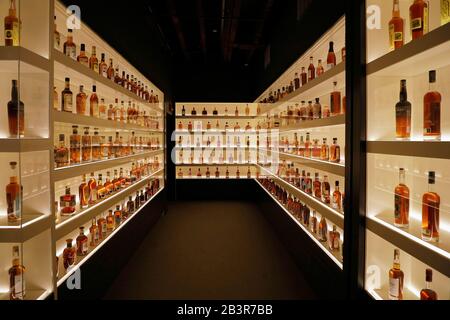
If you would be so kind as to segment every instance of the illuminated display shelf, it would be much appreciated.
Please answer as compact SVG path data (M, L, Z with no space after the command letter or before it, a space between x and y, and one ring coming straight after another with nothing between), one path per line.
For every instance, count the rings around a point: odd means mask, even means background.
M177 115L177 120L181 120L185 119L190 120L188 119L199 120L203 120L201 119L208 120L253 120L259 117L257 115L251 116L252 115L246 116L248 115L236 116L232 116L220 115L214 116L210 115L206 116L200 115L195 116L189 115L184 116L180 115Z
M238 131L234 131L231 129L226 131L224 130L220 130L218 131L214 130L190 131L187 130L183 131L175 131L175 135L196 135L194 134L203 135L252 135L256 135L261 134L264 132L263 130L259 131L252 130L244 131L245 130Z
M278 154L281 159L289 160L296 163L312 168L319 170L325 171L336 175L344 177L345 175L345 163L334 163L317 159L309 158L282 152L275 151L273 150L269 150L261 148L260 151L267 152L268 154L273 153Z
M0 46L0 61L13 61L18 63L17 67L19 67L19 62L21 65L25 63L45 71L49 71L51 65L49 60L23 47L10 47Z
M303 99L302 97L306 95L310 95L317 96L316 92L331 92L332 82L339 76L343 76L345 73L345 62L341 62L331 69L320 76L310 81L300 88L292 93L288 95L281 100L273 104L263 104L261 115L264 115L270 112L279 108L287 105L292 104L293 100L298 103Z
M147 185L148 182L153 178L159 178L159 175L163 175L164 169L162 168L124 189L111 195L104 200L94 205L80 211L69 217L62 217L60 222L56 224L56 228L55 235L56 239L60 239L69 233L98 215L103 212L104 212L121 200L126 198Z
M133 124L122 123L122 122L103 119L96 118L88 116L65 112L53 110L53 118L54 122L70 124L75 124L83 126L96 127L109 128L113 128L119 131L133 131L151 133L162 134L165 133L161 130L157 130L151 129Z
M174 148L177 150L181 150L181 149L185 150L194 149L200 150L205 149L209 150L218 149L236 149L243 150L260 149L256 146L249 146L243 145L239 146L235 145L226 145L222 146L178 146Z
M41 289L27 289L25 299L23 300L30 301L34 301L32 300L38 301L42 301L48 298L51 293L49 291ZM1 293L0 291L0 301L5 300L9 300L9 293Z
M343 264L340 259L337 252L333 252L329 250L326 246L326 243L320 242L317 237L310 232L307 228L294 217L284 205L283 205L257 180L255 180L260 186L283 210L303 231L307 234L330 259L342 270L343 268Z
M431 63L436 69L440 66L448 65L448 53L450 49L450 40L448 36L450 33L450 24L447 24L432 31L420 38L406 44L402 47L396 50L386 54L379 58L371 62L367 66L367 76L385 76L390 77L397 76L406 77L428 72Z
M162 109L151 104L136 95L135 94L110 80L104 77L92 70L84 66L71 58L66 56L61 52L55 49L53 51L54 60L58 63L65 67L70 69L92 80L97 83L101 83L102 85L106 86L122 95L127 97L132 100L136 101L145 106L151 109L160 112L164 111Z
M151 203L153 199L157 197L164 189L162 186L156 193L132 215L122 222L119 227L118 227L108 234L106 238L101 241L98 245L93 248L90 247L89 253L83 257L77 257L77 261L75 265L71 269L67 271L64 268L63 261L62 252L57 254L59 258L59 262L58 269L60 272L59 278L57 280L57 287L61 286L70 276L84 264L103 246L116 234L123 228L135 217L142 212L145 207ZM89 232L87 229L84 234L89 237ZM82 223L88 222L88 220ZM92 216L95 217L96 215Z
M344 228L344 214L332 208L326 204L312 196L301 190L291 184L262 166L258 166L261 170L261 176L264 177L264 172L267 173L268 177L274 179L286 189L289 193L293 194L297 197L303 202L315 210L333 223L339 228L343 230Z
M51 217L43 214L40 215L35 214L31 215L27 215L23 216L21 223L12 224L7 222L6 216L0 216L0 243L22 243L27 241L33 238L37 235L45 231L50 229L53 225Z
M78 165L65 167L61 168L57 168L53 170L52 177L53 181L59 181L82 175L115 167L122 165L131 163L131 162L159 155L164 154L164 150L160 149L127 156L118 158L111 159L92 162L83 163Z
M48 150L49 148L49 143L50 143L48 139L28 139L25 138L21 139L0 139L0 152L13 153L19 153L32 152Z
M343 126L346 122L346 118L345 113L341 115L319 119L314 120L310 120L300 121L297 123L292 124L283 126L277 129L282 133L293 131L304 130L309 129L326 127L333 126ZM294 117L290 119L295 119Z
M384 154L402 156L421 157L441 159L450 159L450 142L446 141L371 141L367 143L367 152L369 153Z
M239 163L237 162L229 163L223 162L225 163L203 163L205 164L195 163L190 164L184 163L177 163L176 166L181 167L222 167L226 166L233 167L255 167L255 164L251 163Z

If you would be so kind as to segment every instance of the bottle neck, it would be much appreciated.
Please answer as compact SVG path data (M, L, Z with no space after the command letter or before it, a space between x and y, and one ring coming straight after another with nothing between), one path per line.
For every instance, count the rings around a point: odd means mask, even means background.
M393 17L397 18L400 17L400 11L399 2L398 0L394 0L393 7Z
M407 100L407 91L406 86L402 86L400 92L400 101L402 102L406 102Z
M399 175L399 183L401 184L405 184L405 173L403 172L402 171Z
M428 192L433 193L434 191L434 187L435 185L431 183L429 183L428 186Z
M434 82L429 82L429 92L433 92L436 91L436 83Z
M19 100L18 88L16 83L14 83L12 87L11 94L12 100L15 101Z

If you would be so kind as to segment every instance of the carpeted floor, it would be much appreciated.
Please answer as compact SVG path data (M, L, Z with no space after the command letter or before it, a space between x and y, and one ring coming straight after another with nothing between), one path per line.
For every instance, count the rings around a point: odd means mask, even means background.
M238 202L178 202L170 205L168 214L154 227L110 289L105 299L232 299L312 299L316 297L289 255L277 238L271 227L254 204Z

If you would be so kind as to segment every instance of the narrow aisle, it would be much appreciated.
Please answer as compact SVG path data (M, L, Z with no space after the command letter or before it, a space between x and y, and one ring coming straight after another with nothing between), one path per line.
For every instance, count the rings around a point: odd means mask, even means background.
M254 204L242 202L178 202L170 205L168 214L154 227L133 257L112 286L105 298L110 299L314 299L315 295L268 223Z

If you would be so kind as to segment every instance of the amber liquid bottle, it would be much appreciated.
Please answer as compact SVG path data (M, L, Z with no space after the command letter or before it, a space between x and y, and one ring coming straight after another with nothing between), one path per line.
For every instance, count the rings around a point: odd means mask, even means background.
M332 116L336 116L341 114L341 94L337 89L337 82L333 82L334 87L334 91L331 93L330 98L330 104L331 114Z
M337 138L333 138L333 143L330 148L330 156L329 161L335 163L340 163L340 154L341 152L340 147L337 143Z
M436 292L435 291L431 289L432 277L432 270L430 269L426 269L426 288L421 290L420 295L420 300L438 300L438 296Z
M342 195L339 189L339 181L336 181L335 184L335 190L333 194L333 198L332 207L337 210L340 211L342 210Z
M315 69L313 59L313 57L310 57L310 64L308 68L308 81L314 80L315 78Z
M436 81L436 70L429 71L429 91L424 97L424 122L423 126L424 130L424 139L432 139L439 140L441 137L441 104L442 98L440 93L435 89Z
M412 36L412 40L417 39L428 33L429 27L429 11L428 2L423 0L414 0L414 3L410 6L409 10L410 14L410 27Z
M71 165L75 164L79 164L81 160L80 154L81 150L80 151L81 145L81 137L78 133L78 126L73 126L73 132L71 136L70 137L70 161Z
M96 56L96 48L94 45L92 48L92 52L91 56L89 60L89 68L94 71L94 72L99 73L99 64L98 59Z
M85 48L85 44L84 43L80 45L80 53L77 58L77 61L81 64L87 67L89 67L89 59L86 54Z
M84 233L84 227L81 227L79 228L80 232L79 236L76 238L77 250L77 255L80 256L86 256L88 253L88 238Z
M336 56L334 52L334 42L331 41L329 44L329 50L327 58L327 70L329 70L336 66Z
M70 89L70 78L65 78L65 89L62 91L61 96L62 102L61 107L62 105L62 111L72 113L73 111L73 94L71 90Z
M411 103L407 101L407 95L406 80L401 80L400 101L396 105L395 109L396 117L396 139L409 139L411 135Z
M405 170L402 168L400 168L399 173L399 186L398 184L394 191L395 197L395 219L394 226L402 228L408 228L409 224L409 219L410 197L410 192L409 188L405 185Z
M20 25L22 23L18 20L15 0L10 0L9 15L5 17L4 21L5 41L5 46L20 46Z
M10 100L7 106L8 111L8 115L9 133L11 138L23 138L25 131L25 116L24 103L19 100L19 96L18 81L16 80L12 80L11 102Z
M89 127L85 127L84 135L82 137L81 154L82 158L82 162L90 162L92 158L91 156L92 148L92 139L90 135L89 134Z
M67 245L63 252L63 265L66 270L74 266L76 262L76 247L75 249L72 245L73 239L67 239L66 241Z
M80 90L76 97L76 110L77 114L84 115L86 115L86 106L87 96L84 92L84 87L85 86L81 85L79 90Z
M22 211L21 207L22 201L22 187L19 182L17 175L10 176L10 181L6 188L7 212L8 222L16 223L21 221ZM10 166L13 172L16 170L17 162L10 162Z
M73 31L72 29L68 29L67 40L64 44L63 46L63 50L64 54L65 55L75 60L77 60L76 49L76 45L73 41Z
M390 49L393 50L400 48L404 45L404 20L401 18L400 13L399 0L393 0L393 9L392 18L389 22L389 39Z
M106 64L105 55L103 52L101 55L101 61L99 67L99 74L106 78L108 78L108 65Z
M322 186L322 192L323 202L327 204L330 204L331 200L331 189L330 184L328 180L328 176L324 176L324 178Z
M97 187L97 183L93 173L91 173L91 175L90 179L88 183L89 189L89 204L91 205L95 204L98 200L97 191L96 193Z
M423 195L422 206L422 239L429 242L439 242L439 228L440 212L439 214L440 206L440 196L433 190L435 183L435 172L431 171L428 177L429 191Z
M54 154L55 166L56 168L60 168L65 167L69 165L69 151L67 147L65 145L65 138L64 134L60 134L59 137L59 144L60 145L55 148L55 156Z
M397 248L394 251L394 259L393 268L389 272L389 300L402 300L403 298L404 273L400 268L400 252Z
M93 91L90 98L90 113L91 117L94 117L99 118L99 101L98 97L96 93L97 89L97 88L94 84L92 91Z
M24 300L26 294L25 285L24 272L25 274L25 268L20 262L20 253L19 246L14 246L12 255L13 255L12 267L9 269L10 285L10 300Z
M82 182L79 187L79 192L80 208L83 209L89 206L89 197L90 195L89 186L87 183L86 175L83 175L82 180Z

